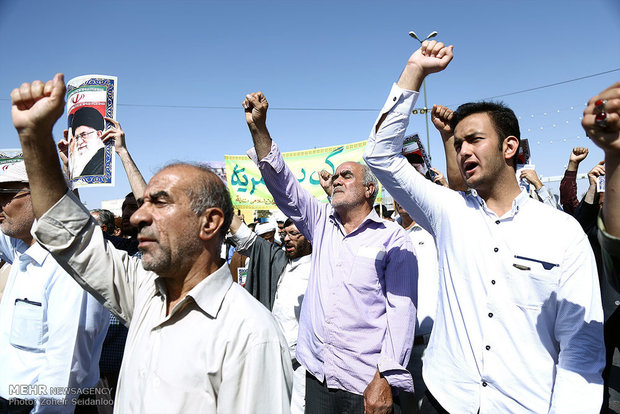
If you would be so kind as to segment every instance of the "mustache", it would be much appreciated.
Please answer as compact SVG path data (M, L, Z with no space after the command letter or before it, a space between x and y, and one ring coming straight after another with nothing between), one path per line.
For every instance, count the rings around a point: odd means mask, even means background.
M141 226L139 230L138 235L139 236L150 239L156 239L156 235L154 231L150 228L145 226Z

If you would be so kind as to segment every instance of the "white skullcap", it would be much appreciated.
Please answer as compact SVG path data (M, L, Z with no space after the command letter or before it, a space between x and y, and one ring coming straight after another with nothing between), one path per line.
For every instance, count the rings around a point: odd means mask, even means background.
M260 223L255 226L255 231L258 236L262 235L276 230L276 227L274 223L270 222L266 222L264 223Z
M25 167L24 161L20 159L15 160L0 164L0 183L13 182L22 182L27 183L29 182Z
M278 210L278 211L273 214L273 218L275 218L275 221L278 222L284 222L287 220L287 216L282 212Z

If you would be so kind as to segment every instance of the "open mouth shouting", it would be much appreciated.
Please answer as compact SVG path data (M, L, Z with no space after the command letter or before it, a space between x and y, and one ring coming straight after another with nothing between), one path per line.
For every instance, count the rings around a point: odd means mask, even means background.
M475 171L475 170L479 165L478 163L474 161L469 160L462 163L462 169L467 177L469 178Z

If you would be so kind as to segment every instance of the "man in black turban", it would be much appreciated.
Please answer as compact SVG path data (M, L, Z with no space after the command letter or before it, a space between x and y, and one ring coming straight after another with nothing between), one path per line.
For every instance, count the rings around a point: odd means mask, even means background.
M74 112L71 124L72 136L70 145L71 157L71 178L94 175L103 175L104 171L104 155L105 147L101 139L104 127L104 119L100 112L94 108L90 107L83 107Z

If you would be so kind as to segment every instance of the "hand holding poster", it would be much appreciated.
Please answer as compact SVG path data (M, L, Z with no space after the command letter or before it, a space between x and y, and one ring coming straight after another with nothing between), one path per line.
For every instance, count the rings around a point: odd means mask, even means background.
M104 144L101 139L103 132L111 126L104 118L116 119L116 102L117 78L112 76L98 75L84 75L70 80L67 85L67 122L69 150L69 165L70 177L74 187L93 186L114 186L114 142Z

